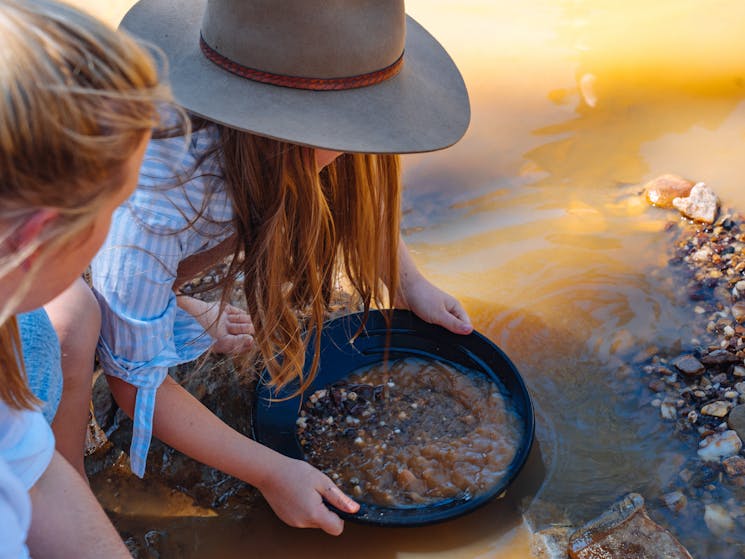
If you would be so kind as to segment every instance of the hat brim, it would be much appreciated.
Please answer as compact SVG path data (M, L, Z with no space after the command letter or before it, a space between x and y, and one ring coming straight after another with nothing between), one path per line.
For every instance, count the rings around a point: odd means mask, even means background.
M463 136L471 119L467 90L459 71L446 51L422 26L407 15L407 31L403 69L394 77L376 85L341 91L310 91L264 84L237 76L217 66L204 56L199 47L200 28L206 0L141 0L126 15L121 25L129 33L159 47L167 55L169 81L177 102L194 114L230 127L289 142L337 151L375 153L409 153L433 151L452 145Z

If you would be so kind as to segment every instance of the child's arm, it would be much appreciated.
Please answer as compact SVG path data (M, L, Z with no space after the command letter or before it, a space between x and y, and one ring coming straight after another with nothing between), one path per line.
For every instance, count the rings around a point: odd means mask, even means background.
M214 351L219 353L236 354L249 349L253 343L254 328L250 317L245 311L228 304L219 315L219 302L210 303L184 295L178 295L177 300L178 306L193 316L215 341L212 347Z
M441 290L427 280L418 270L403 239L399 238L399 287L394 300L394 305L400 307L409 309L419 317L427 322L440 325L457 334L469 334L473 329L470 319L461 304L457 299Z
M305 462L288 458L242 435L224 423L169 376L157 391L153 425L154 435L170 446L199 461L252 484L260 490L276 514L287 524L297 527L317 527L333 535L341 534L344 522L325 506L322 499L341 510L352 513L359 509L359 505L347 496L326 476ZM126 413L132 415L136 394L135 387L117 378L108 376L109 385L118 403Z
M29 492L32 502L32 520L27 542L31 556L47 558L67 558L90 559L111 558L130 559L131 555L82 477L56 450L53 457L46 470Z

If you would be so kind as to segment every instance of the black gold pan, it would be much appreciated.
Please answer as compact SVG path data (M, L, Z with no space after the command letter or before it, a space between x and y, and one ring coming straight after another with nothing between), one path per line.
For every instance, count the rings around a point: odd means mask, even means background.
M348 315L329 321L322 330L320 368L306 395L337 382L358 369L389 359L412 357L434 360L479 372L488 377L511 402L513 407L522 418L522 434L514 457L505 476L487 491L476 496L449 499L418 505L389 507L362 502L358 513L352 515L336 511L344 518L361 523L384 526L419 526L448 520L474 510L506 491L515 479L528 458L534 438L534 412L529 393L517 369L506 355L494 343L475 331L466 336L454 334L441 327L426 323L408 311L395 310L391 311L371 311L362 331L354 340L349 341L359 329L363 317L362 313ZM265 372L257 387L253 421L254 436L257 441L293 458L304 459L303 453L296 436L296 422L302 403L301 396L282 400L295 391L296 386L290 386L277 393L264 384ZM314 348L312 339L307 347Z

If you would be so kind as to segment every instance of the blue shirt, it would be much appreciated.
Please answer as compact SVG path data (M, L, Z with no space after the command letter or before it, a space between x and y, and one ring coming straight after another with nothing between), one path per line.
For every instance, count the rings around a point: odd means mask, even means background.
M219 168L213 160L205 161L183 186L173 186L176 177L190 171L198 159L213 143L216 137L216 128L208 127L194 133L189 141L182 137L151 141L146 151L137 189L127 202L114 212L109 236L91 264L93 287L102 309L102 326L98 349L99 360L106 374L115 376L138 388L135 405L133 438L130 450L130 462L133 473L144 476L147 453L150 445L156 392L168 373L169 367L194 360L210 348L212 340L195 318L177 306L174 284L179 263L187 257L210 249L232 235L232 205L219 177ZM209 206L202 208L209 195Z

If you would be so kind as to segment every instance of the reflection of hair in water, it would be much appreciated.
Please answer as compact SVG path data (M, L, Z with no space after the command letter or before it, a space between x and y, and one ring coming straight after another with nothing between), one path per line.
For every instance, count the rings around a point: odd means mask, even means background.
M158 124L157 105L169 99L167 92L160 87L154 62L131 38L76 10L49 0L11 1L0 3L0 36L2 40L0 63L4 94L0 100L0 192L2 198L0 244L11 248L0 253L0 279L23 264L43 245L45 255L59 250L89 227L103 201L121 187L121 171L145 133ZM0 306L0 367L4 377L0 385L0 397L14 408L27 408L34 402L19 364L19 345L16 325L12 315L29 288L30 281L25 281ZM19 228L41 207L50 207L59 211L59 217L44 230L44 236L19 249L10 243ZM25 274L30 280L44 262L42 254Z
M365 310L373 306L385 306L391 302L398 286L398 247L400 179L399 159L396 155L343 154L319 173L313 149L194 119L194 128L217 126L218 140L199 159L183 180L191 179L204 162L214 157L220 169L218 180L223 181L233 206L236 243L233 259L223 283L223 302L228 303L236 277L242 277L247 306L256 330L256 346L275 386L280 388L298 378L301 392L311 383L317 367L320 337L316 336L315 354L308 375L304 377L306 343L301 334L303 327L319 331L328 311L335 280L340 272L347 275ZM298 317L298 313L309 317L306 325Z

